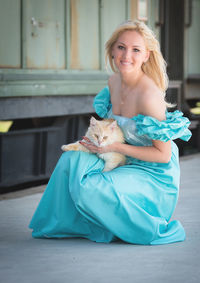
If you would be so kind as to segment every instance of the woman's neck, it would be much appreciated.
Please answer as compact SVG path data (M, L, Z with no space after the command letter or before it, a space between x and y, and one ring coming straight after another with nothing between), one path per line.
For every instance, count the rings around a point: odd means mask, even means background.
M139 81L140 81L144 74L142 70L141 71L135 74L131 73L125 74L120 73L121 83L121 87L124 88L131 88L129 87L133 88L136 87Z

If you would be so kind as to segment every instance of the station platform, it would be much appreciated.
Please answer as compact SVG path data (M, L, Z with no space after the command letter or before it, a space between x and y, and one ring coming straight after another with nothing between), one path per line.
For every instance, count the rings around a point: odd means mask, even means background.
M29 222L35 210L45 188L45 186L41 186L28 189L21 191L0 195L0 281L6 283L12 283L16 282L25 283L94 283L141 283L145 282L154 283L200 283L200 220L199 213L200 201L200 154L196 154L180 158L181 178L179 201L172 219L179 219L184 226L186 233L186 239L184 242L158 246L144 246L127 244L121 241L115 242L109 244L97 243L84 239L64 239L60 240L50 239L33 239L31 235L31 230L28 229Z

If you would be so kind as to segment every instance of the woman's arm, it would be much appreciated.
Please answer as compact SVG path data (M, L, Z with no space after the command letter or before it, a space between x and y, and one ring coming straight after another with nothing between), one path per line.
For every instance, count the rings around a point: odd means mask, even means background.
M109 145L107 150L114 151L121 153L125 155L133 157L140 160L151 162L167 163L170 161L171 157L171 145L170 141L166 142L159 141L155 140L154 142L153 140L153 146L135 146L126 144L114 143L109 149Z
M130 156L137 159L150 162L167 163L170 161L171 155L171 145L170 141L166 142L164 142L156 140L153 141L153 146L136 146L125 144L123 144L116 142L110 145L103 147L98 147L94 145L85 137L84 138L80 143L92 152L100 154L110 152L116 152L120 153L124 155ZM85 139L86 142L84 142Z
M141 160L150 162L167 163L171 160L171 141L165 142L158 140L152 140L152 146L135 146L126 144L116 143L103 147L97 147L90 143L85 143L84 140L80 143L83 145L91 151L91 152L96 153L116 152ZM159 120L165 120L166 105L163 96L159 93L155 93L153 94L148 92L143 94L140 100L139 107L139 111L141 114L153 117ZM86 142L91 142L86 138L85 138Z
M157 162L166 163L170 161L171 157L171 141L165 142L163 142L159 140L153 140L152 143L153 145L149 147L137 147L122 149L116 149L119 150L123 150L124 152L128 149L130 156L134 157L141 160L152 162ZM164 97L160 91L150 91L150 93L147 89L147 91L143 93L140 97L140 100L138 105L139 109L139 112L144 115L156 118L157 120L161 121L166 119L166 104L164 98Z

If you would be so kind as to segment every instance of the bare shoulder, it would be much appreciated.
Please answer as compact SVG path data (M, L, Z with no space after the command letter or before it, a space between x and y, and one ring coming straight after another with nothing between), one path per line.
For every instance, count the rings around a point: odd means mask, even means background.
M139 103L140 113L144 115L155 117L156 119L161 120L165 119L166 105L163 92L159 89L151 79L144 81L139 98Z

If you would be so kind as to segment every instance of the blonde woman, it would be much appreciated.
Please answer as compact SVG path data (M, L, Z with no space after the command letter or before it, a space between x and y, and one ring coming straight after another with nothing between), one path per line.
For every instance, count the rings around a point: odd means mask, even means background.
M94 101L94 107L97 114L103 118L115 118L124 133L126 144L114 143L108 146L98 147L93 144L86 137L81 143L93 153L117 152L127 156L127 164L110 171L102 173L103 163L96 155L80 152L65 152L60 159L52 175L46 190L29 227L33 229L32 237L83 237L98 242L109 242L118 239L135 244L165 244L185 240L185 234L184 229L179 221L170 221L177 202L179 187L179 172L178 149L172 140L178 138L188 140L192 134L188 129L189 123L188 119L183 117L181 112L177 111L171 113L167 113L167 106L169 106L165 100L165 93L168 83L165 62L161 54L159 44L151 30L144 24L138 21L134 22L128 21L117 28L106 44L106 58L109 62L113 72L106 87L97 95Z

